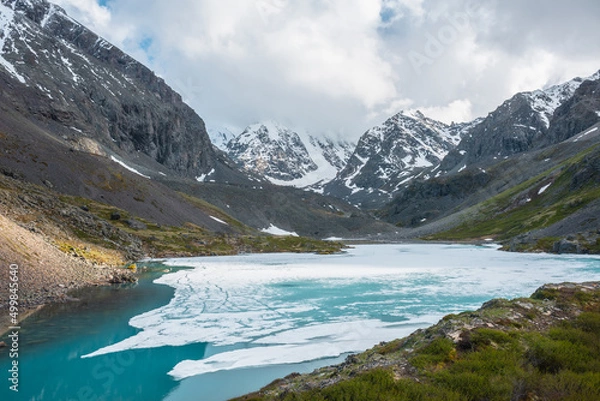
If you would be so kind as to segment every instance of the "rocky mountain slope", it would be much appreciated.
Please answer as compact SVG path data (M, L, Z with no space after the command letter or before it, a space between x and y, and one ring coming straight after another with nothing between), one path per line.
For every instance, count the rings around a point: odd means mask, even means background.
M402 185L421 175L426 169L438 165L447 154L459 143L464 132L477 122L466 124L454 124L450 126L426 117L418 111L413 113L401 112L392 117L379 126L373 127L361 137L355 150L344 169L330 182L325 185L325 193L346 199L365 208L373 209L388 202Z
M574 399L595 401L600 395L599 333L600 327L600 282L577 284L569 283L544 285L529 298L510 300L498 299L487 302L479 310L444 317L439 323L425 330L419 330L405 338L381 344L361 354L349 356L341 365L322 368L306 375L292 374L275 382L256 393L238 398L238 400L371 400L378 399L469 400L500 399L529 400L535 399L556 400Z
M580 126L572 126L559 128L558 119L554 114L557 109L571 109L569 105L573 98L578 89L582 84L587 87L588 83L600 79L600 71L594 75L585 79L577 78L562 84L553 86L546 89L519 93L506 101L470 130L464 140L446 156L440 168L444 172L463 168L475 162L481 162L490 159L488 163L519 153L558 143L594 124L598 116L591 110L592 116L587 116Z
M316 186L332 179L345 165L354 147L351 143L340 140L336 141L325 137L317 137L303 131L296 132L274 121L250 125L239 135L228 142L224 149L227 153L243 170L261 175L274 184L299 187Z
M583 252L597 252L596 237L600 224L595 216L600 212L598 201L598 167L600 138L597 125L600 121L600 73L586 80L577 79L548 91L517 95L506 102L471 130L455 151L450 152L442 162L439 176L424 180L415 180L407 187L400 190L395 199L378 213L382 219L403 227L419 227L421 235L436 233L435 238L457 239L488 237L506 240L517 237L521 244L512 249L537 249L552 250L560 238L569 237L571 242L580 239L583 244L578 249ZM536 112L532 109L533 99L539 104L541 97L545 107L538 107ZM553 98L548 93L561 95Z
M66 15L62 8L42 0L2 0L0 7L2 23L2 38L0 44L0 66L2 85L1 100L5 110L15 111L42 126L47 133L68 146L90 152L124 159L134 164L147 174L160 172L182 176L195 177L212 171L223 179L232 180L241 177L220 155L213 151L202 120L177 94L150 70Z

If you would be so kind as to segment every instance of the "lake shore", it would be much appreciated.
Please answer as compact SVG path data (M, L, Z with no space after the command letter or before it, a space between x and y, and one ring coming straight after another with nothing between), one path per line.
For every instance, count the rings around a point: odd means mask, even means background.
M49 392L47 385L33 378L59 375L67 387L56 388L60 398L69 398L83 386L90 386L95 394L111 399L114 394L134 394L140 383L146 383L144 392L173 401L201 398L210 401L220 401L252 391L292 372L309 372L319 367L343 362L329 359L344 352L361 352L382 341L392 341L435 323L444 315L475 309L491 298L512 298L528 294L552 277L556 281L571 280L579 282L598 278L596 259L590 261L549 255L498 253L493 246L417 245L394 245L359 245L337 255L293 254L248 255L144 261L138 264L140 273L138 284L80 289L69 294L81 301L48 305L29 318L22 326L22 348L27 351L19 362L35 370L23 371L23 381L29 381L27 397ZM109 395L92 372L108 358L126 361L122 375L127 380L115 380ZM305 370L301 360L318 358L320 366ZM223 385L236 381L236 393L223 395ZM41 366L41 361L52 361L53 371ZM148 388L148 380L156 386ZM242 390L243 378L248 379Z

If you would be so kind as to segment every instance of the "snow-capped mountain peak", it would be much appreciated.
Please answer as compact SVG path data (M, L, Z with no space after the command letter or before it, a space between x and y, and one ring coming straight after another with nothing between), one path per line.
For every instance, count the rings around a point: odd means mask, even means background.
M343 168L353 149L354 145L348 142L336 141L326 137L313 136L304 130L293 130L275 121L270 120L248 126L240 135L229 141L226 147L226 153L244 169L264 176L274 184L303 187L330 180Z
M207 126L207 132L213 145L219 149L223 151L227 151L227 145L230 141L236 137L235 130L231 128L224 126Z
M551 118L557 108L566 101L571 98L582 83L587 80L596 80L600 78L600 70L591 76L586 78L580 78L578 77L564 83L550 86L550 87L529 92L525 92L522 94L530 99L532 109L538 113L545 125L545 129L549 127Z
M360 139L356 149L345 167L336 178L325 187L325 193L343 197L357 204L367 201L380 202L382 198L388 200L398 187L420 174L424 168L430 168L441 162L445 155L460 142L464 124L454 124L450 126L427 117L418 111L402 111L391 117L381 124L366 131Z

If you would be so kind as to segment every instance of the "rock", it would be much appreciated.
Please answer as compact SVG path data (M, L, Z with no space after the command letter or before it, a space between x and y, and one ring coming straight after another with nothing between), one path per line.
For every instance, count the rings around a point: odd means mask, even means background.
M147 229L147 225L137 220L133 219L128 219L124 221L129 227L130 227L137 230L143 230Z
M562 239L554 243L553 248L553 252L558 254L571 253L578 254L582 252L582 248L580 242L575 240Z
M108 281L112 284L130 283L134 283L138 281L137 277L130 271L128 270L122 269L120 270L114 270L111 275Z
M47 180L44 180L42 181L45 186L50 189L53 189L54 187L54 186L51 182Z
M121 219L121 214L119 212L115 211L111 213L110 219L114 221L116 221Z
M10 178L17 180L24 180L24 176L20 173L16 172L13 170L9 168L4 167L0 167L0 173Z
M80 209L86 212L89 212L90 210L88 206L87 205L84 205L80 206Z

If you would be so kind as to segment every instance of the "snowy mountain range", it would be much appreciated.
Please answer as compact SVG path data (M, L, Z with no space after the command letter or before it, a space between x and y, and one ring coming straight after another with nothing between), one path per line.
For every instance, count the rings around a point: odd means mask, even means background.
M330 181L344 167L354 149L355 145L347 141L331 139L323 136L318 137L310 134L304 130L293 130L275 121L268 121L248 126L242 133L225 143L225 139L229 137L230 132L222 129L208 130L215 145L219 147L244 170L261 175L274 184L299 187L315 186Z
M238 137L225 128L209 130L213 143L224 151L244 170L262 176L276 185L305 187L314 191L341 198L367 209L379 208L394 198L395 194L414 180L439 177L450 172L459 172L485 159L497 160L511 155L556 142L556 136L565 137L554 133L550 123L557 108L569 101L583 82L600 78L599 72L588 78L576 78L565 83L538 90L516 94L487 116L468 122L449 125L427 117L418 111L402 111L364 133L356 145L311 135L301 130L292 130L274 121L250 125Z

